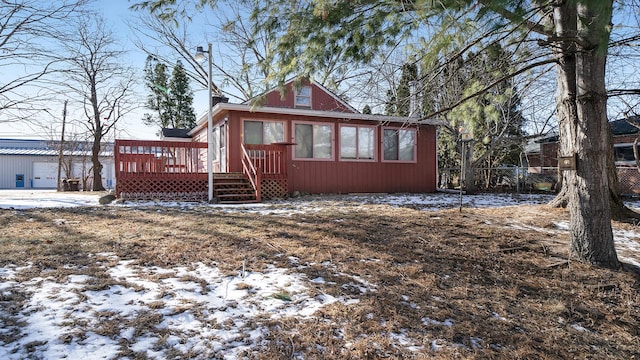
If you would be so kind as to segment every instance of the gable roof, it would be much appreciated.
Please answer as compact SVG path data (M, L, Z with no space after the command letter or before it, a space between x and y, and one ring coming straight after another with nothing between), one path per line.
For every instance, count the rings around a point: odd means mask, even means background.
M318 83L313 80L309 80L308 83L311 85L315 86L335 100L339 104L355 114L360 112L332 91L327 88L319 83ZM271 94L276 92L280 93L280 89L277 87L270 89L259 95L246 101L242 102L242 104L251 104L254 99L261 97L266 97ZM292 78L285 82L282 86L286 89L293 86L294 81L296 81L296 78ZM280 96L280 94L277 95Z

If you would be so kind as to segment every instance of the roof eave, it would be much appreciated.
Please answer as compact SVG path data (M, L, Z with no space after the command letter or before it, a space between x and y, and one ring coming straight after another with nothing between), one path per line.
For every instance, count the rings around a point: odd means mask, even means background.
M409 125L427 125L440 126L446 124L441 120L410 117L391 116L341 112L300 109L269 107L256 107L245 104L220 103L215 105L212 111L212 119L225 111L240 111L256 113L278 114L287 115L295 115L312 117L369 121L380 123L397 123ZM207 126L207 114L201 118L196 127L189 132L189 135L193 135Z

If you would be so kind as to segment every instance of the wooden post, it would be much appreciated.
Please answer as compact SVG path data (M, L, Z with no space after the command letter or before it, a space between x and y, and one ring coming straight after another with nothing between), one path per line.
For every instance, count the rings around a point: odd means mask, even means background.
M63 160L64 137L67 110L67 106L68 100L65 100L64 103L62 118L62 123L61 138L59 150L58 166L57 179L57 191L60 192L61 190L61 183L60 179L61 175L61 171Z

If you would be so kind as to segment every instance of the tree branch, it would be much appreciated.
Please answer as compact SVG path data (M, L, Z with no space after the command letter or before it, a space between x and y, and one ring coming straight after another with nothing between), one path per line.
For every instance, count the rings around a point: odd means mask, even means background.
M542 61L530 64L512 73L503 76L495 80L491 83L475 92L467 96L461 98L454 103L425 116L423 116L421 120L426 120L447 112L459 106L465 102L476 97L481 95L485 93L490 89L506 80L528 71L535 68L549 64L553 64L557 61L554 59L548 59Z

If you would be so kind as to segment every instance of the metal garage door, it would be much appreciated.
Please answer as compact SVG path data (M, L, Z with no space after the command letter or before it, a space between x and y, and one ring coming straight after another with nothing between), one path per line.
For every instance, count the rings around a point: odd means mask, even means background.
M58 163L50 162L33 162L33 188L57 188L57 179Z

